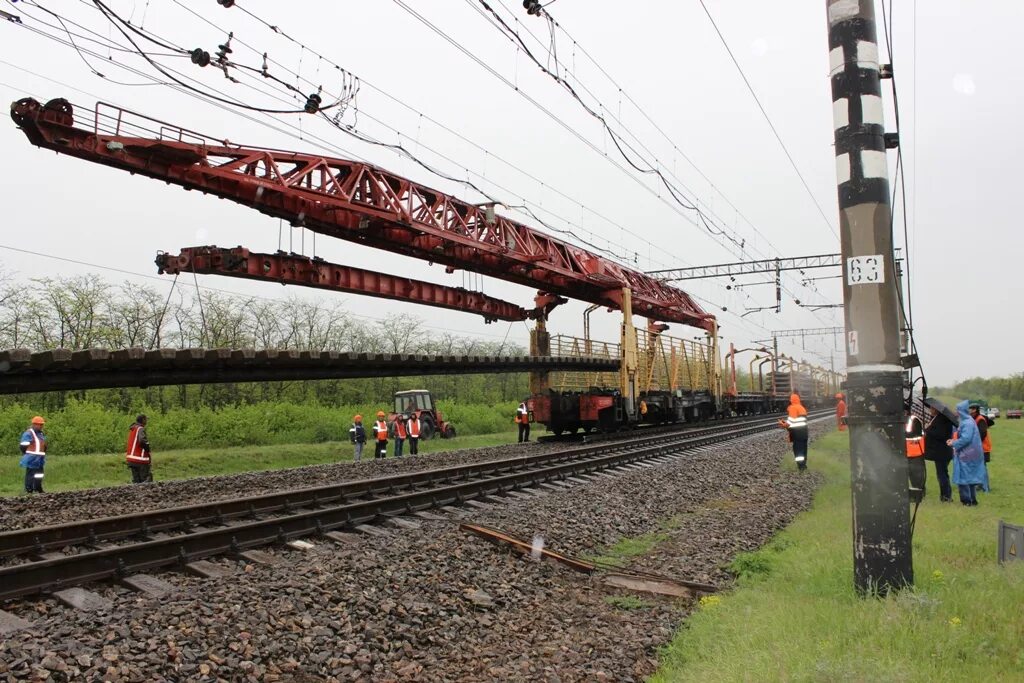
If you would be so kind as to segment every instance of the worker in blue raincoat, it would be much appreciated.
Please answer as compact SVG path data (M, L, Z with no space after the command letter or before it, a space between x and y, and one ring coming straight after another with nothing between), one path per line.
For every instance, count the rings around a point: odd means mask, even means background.
M975 489L975 485L980 485L988 492L988 480L981 438L977 425L969 413L969 401L965 400L956 405L960 420L955 438L946 442L954 449L953 465L953 483L957 485L961 503L966 506L974 506L978 505Z

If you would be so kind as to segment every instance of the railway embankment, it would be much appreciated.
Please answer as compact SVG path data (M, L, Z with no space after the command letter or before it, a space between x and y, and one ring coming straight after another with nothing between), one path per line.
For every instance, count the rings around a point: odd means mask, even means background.
M845 434L832 433L812 447L812 465L826 481L816 495L814 505L759 551L737 555L730 568L739 575L737 587L699 606L663 653L655 683L690 680L741 681L917 681L962 680L1015 681L1024 679L1021 607L1024 603L1024 562L997 563L997 528L999 520L1024 525L1024 425L1004 419L993 428L999 444L990 467L992 493L981 494L979 507L964 507L957 502L940 503L933 466L928 463L927 495L917 514L913 543L915 587L885 599L856 597L853 589L848 445Z
M669 643L680 621L700 604L697 596L675 598L614 588L557 564L521 558L458 529L461 522L480 523L528 539L542 537L547 548L579 556L615 556L623 569L649 571L724 586L731 580L729 565L739 553L756 549L809 505L821 477L815 472L797 473L789 461L784 436L772 432L700 449L655 466L630 468L613 476L597 476L567 487L551 487L418 520L413 528L389 528L299 550L282 546L269 550L270 564L223 557L211 561L226 573L218 578L201 578L172 571L159 574L174 590L158 599L114 583L98 584L91 589L110 601L107 607L89 612L72 609L49 598L18 599L4 608L33 624L7 636L0 647L1 675L15 681L50 675L55 681L100 678L107 680L642 680L657 669L659 649ZM645 538L640 554L621 552L631 539Z

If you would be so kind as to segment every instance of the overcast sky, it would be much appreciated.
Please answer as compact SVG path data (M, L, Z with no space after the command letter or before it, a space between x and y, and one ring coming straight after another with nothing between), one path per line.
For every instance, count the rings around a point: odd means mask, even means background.
M804 189L697 0L683 2L560 0L547 9L565 31L556 31L555 52L588 102L600 102L616 129L636 136L652 158L728 232L745 241L745 253L699 226L695 215L673 203L652 177L642 178L625 165L598 123L488 22L475 0L407 3L514 86L507 85L392 1L317 3L241 0L237 3L325 58L288 41L238 9L207 2L106 0L115 12L176 45L211 51L234 30L233 59L258 68L266 51L273 74L310 91L309 81L336 95L342 86L341 66L362 80L358 95L341 120L364 135L403 146L449 176L468 179L510 205L529 204L547 223L610 250L642 270L838 251L833 133L824 1L792 3L787 13L771 2L706 0L710 10L810 188ZM1010 48L1024 19L1024 3L938 0L917 3L895 2L894 46L907 183L916 339L931 383L1024 370L1020 315L1019 244L1008 200L1021 186L1019 119L1024 98ZM46 259L49 254L155 276L154 253L208 243L271 252L278 248L279 222L237 205L34 148L10 121L0 124L4 221L0 265L20 277L95 271L115 282L132 276ZM163 79L145 60L86 40L126 42L88 0L1 4L25 23L0 22L0 94L8 99L65 97L89 109L98 99L239 143L360 158L477 203L485 198L460 183L449 182L385 148L364 143L312 116L239 115L124 70L123 65ZM774 305L774 290L758 275L732 283L705 279L685 284L721 322L725 342L744 346L777 330L843 325L837 309L808 310L797 305L839 303L839 280L801 281L838 273L788 274L781 312L744 313L746 309ZM526 288L456 271L319 237L316 253L327 260L459 286L482 286L487 293L529 306L534 292ZM352 314L376 317L392 312L414 312L438 328L527 343L526 325L485 324L476 316L363 297L302 290L303 296L341 298ZM211 66L203 70L178 56L155 59L236 99L267 108L302 106L270 99L267 83L231 83ZM525 14L518 0L492 3L542 60L553 65L547 22ZM830 336L783 344L783 350L827 366L830 355L844 363ZM280 298L282 287L201 275L200 286ZM98 34L67 24L89 56L34 33L30 28L68 37L40 5ZM583 303L575 302L553 312L550 328L581 335ZM617 339L618 313L595 315L594 336ZM284 246L300 250L302 232L284 226ZM699 331L673 325L672 334L691 338ZM139 39L144 47L162 55L168 51ZM531 218L513 210L509 215L535 225ZM887 126L894 127L890 96Z

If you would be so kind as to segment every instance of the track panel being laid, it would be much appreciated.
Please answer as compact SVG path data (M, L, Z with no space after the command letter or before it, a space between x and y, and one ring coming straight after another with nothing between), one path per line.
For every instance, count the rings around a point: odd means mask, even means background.
M577 369L592 371L616 371L620 365L618 360L583 357L430 355L351 353L318 351L231 349L149 349L133 348L119 350L91 349L76 351L61 349L33 353L25 348L0 351L0 394L81 389L240 382L279 381L482 373L510 373L536 370Z

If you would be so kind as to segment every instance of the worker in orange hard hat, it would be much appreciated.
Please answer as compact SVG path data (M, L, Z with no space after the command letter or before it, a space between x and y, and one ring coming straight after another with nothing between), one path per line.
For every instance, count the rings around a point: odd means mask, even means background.
M794 393L790 399L790 404L787 408L787 419L779 421L780 426L787 429L794 456L794 460L799 470L807 470L808 433L807 412L800 400L799 395Z
M384 411L378 411L376 416L377 418L373 426L375 438L375 459L383 459L387 457L388 435L388 427Z
M40 416L34 416L31 421L29 427L22 435L20 441L20 448L22 455L20 466L26 469L24 484L26 493L43 493L43 484L45 460L47 448L47 438L43 431L45 420Z
M844 395L841 393L837 393L835 397L837 401L836 408L836 416L837 426L839 431L845 431L847 427L847 406Z
M354 462L360 462L363 450L366 440L366 432L362 422L362 415L356 414L353 419L353 423L349 431L350 437L350 441L354 446Z

